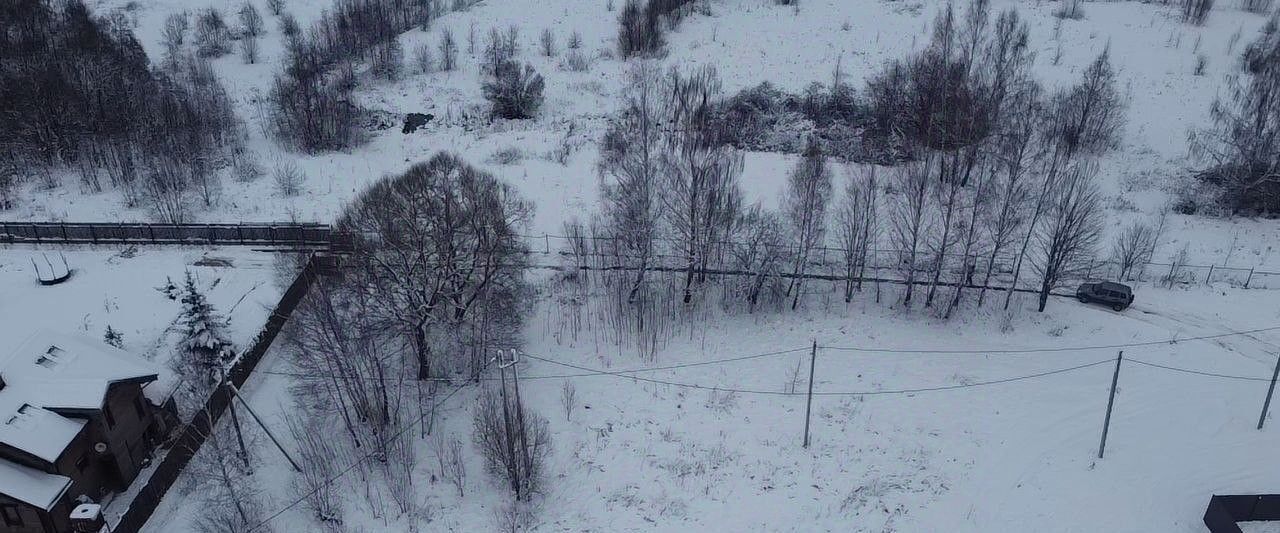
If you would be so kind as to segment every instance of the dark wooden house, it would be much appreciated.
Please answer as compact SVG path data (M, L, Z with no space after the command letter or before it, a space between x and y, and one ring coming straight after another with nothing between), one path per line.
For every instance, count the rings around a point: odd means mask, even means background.
M124 491L148 463L152 451L176 421L171 400L148 397L148 386L156 382L161 372L154 364L97 341L38 331L0 360L0 532L27 533L59 533L70 531L69 516L76 504L85 499L101 502L108 493Z

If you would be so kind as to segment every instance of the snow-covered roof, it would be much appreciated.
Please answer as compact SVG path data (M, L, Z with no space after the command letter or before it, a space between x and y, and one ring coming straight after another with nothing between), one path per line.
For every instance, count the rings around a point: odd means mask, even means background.
M71 479L65 476L52 474L6 461L0 461L0 492L15 499L47 511L51 509L69 487L71 483Z
M149 381L158 378L158 369L148 362L117 349L94 341L38 330L0 360L0 380L4 381L0 393L0 442L49 462L54 462L83 429L87 421L60 415L55 409L101 410L108 389L112 384L130 380ZM0 492L28 503L43 507L52 502L44 499L64 477L51 475L0 459Z
M151 363L103 343L72 336L38 330L0 361L0 376L6 385L0 392L0 402L4 402L6 396L18 396L23 403L51 409L84 409L95 410L101 408L108 387L114 383L130 380L155 380L160 370Z

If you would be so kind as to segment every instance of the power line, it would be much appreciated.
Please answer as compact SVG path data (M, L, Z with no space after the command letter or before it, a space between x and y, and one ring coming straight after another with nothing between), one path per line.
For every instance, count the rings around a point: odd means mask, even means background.
M596 376L611 373L622 373L626 374L644 372L679 369L712 365L725 364L805 351L809 348L796 348L711 360L652 367L612 370L608 372L595 371L571 374L526 376L521 378L525 380L536 379L557 379ZM385 378L354 376L337 376L296 372L263 371L259 373L301 378L382 381L397 381L404 378ZM452 378L432 378L425 380L410 380L413 381L428 381L451 382ZM481 378L485 381L494 381L498 378Z
M1111 350L1178 343L1192 341L1207 340L1279 330L1280 326L1273 326L1264 328L1234 332L1177 339L1116 344L1016 349L951 350L945 349L888 349L848 346L820 346L821 348L839 351L879 353L930 354L1017 354Z
M932 387L867 391L814 392L814 396L852 396L902 394L960 389L1020 381L1064 373L1112 362L1116 358L1109 358L1100 361L1033 374L982 382ZM695 389L748 394L776 396L803 396L805 393L793 393L753 389L743 389L670 381L643 377L617 372L596 369L558 361L524 353L522 356L566 367L602 375L606 375L664 385Z
M1153 363L1127 357L1126 361L1161 369L1177 372L1202 376L1227 379L1269 382L1270 378L1230 375L1177 367Z

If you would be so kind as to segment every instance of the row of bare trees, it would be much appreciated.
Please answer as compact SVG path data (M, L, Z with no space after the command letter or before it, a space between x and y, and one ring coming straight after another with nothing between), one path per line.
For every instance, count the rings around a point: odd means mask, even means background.
M920 302L944 318L953 314L970 286L976 286L978 305L985 301L999 259L1013 257L1011 288L1029 271L1036 275L1042 312L1049 294L1064 280L1079 275L1097 251L1103 218L1095 157L1117 144L1125 106L1106 49L1091 63L1077 83L1049 93L1029 75L1033 58L1026 24L1013 9L992 16L987 0L975 0L961 15L948 6L937 18L929 47L890 65L867 85L873 134L905 146L909 161L893 167L838 165L820 139L812 136L789 175L777 212L744 204L738 183L743 159L733 148L715 70L661 72L642 63L632 69L620 112L600 143L601 212L588 229L576 222L567 229L571 235L592 235L573 247L575 256L587 250L622 268L599 277L626 330L639 337L663 326L653 311L672 308L670 282L650 278L654 270L670 270L675 256L684 271L679 300L687 308L713 284L726 299L753 312L762 301L799 308L814 251L834 241L842 251L845 301L861 290L876 249L896 249L902 305L909 308ZM814 96L852 101L844 90ZM709 271L752 273L715 279ZM845 187L834 186L836 174L844 174ZM1011 303L1012 289L1003 297L1006 309ZM815 109L832 107L815 100ZM653 352L651 341L640 352Z

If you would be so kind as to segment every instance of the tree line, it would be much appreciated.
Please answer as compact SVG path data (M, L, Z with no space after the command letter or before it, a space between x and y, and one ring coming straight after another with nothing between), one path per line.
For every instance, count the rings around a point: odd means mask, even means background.
M120 190L128 204L149 207L161 221L182 222L192 202L213 203L220 172L242 148L242 132L227 94L206 60L194 57L175 58L168 68L153 69L123 17L95 17L80 0L55 3L44 0L17 0L0 11L0 129L0 208L11 207L18 182L35 179L42 187L57 187L64 170L73 170L84 189L95 193L109 186Z

